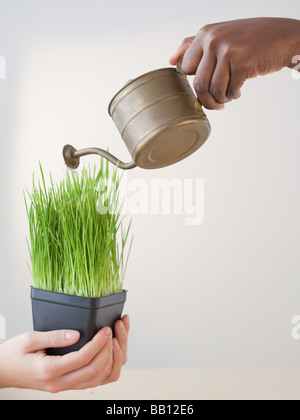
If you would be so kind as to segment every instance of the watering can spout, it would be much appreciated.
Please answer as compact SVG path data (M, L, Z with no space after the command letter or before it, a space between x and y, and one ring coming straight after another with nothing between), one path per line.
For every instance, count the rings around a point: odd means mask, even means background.
M88 148L80 150L76 150L72 145L66 145L63 150L63 154L65 162L68 167L72 169L77 169L79 166L81 157L89 155L98 155L105 158L119 168L124 170L128 170L137 167L137 165L134 161L127 163L122 162L110 153L102 149L93 147L94 148Z

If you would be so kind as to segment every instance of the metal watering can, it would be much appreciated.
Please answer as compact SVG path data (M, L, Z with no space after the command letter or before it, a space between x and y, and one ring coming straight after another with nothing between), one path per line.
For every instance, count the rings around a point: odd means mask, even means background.
M130 81L114 96L109 106L109 113L116 125L133 159L130 163L122 162L110 153L102 149L96 148L89 148L77 151L72 145L65 145L63 152L63 156L68 167L75 169L79 166L81 157L92 154L96 154L105 158L120 168L126 170L138 167L146 169L155 169L165 167L176 163L191 155L203 145L209 136L211 131L210 124L188 81L187 77L181 70L182 58L177 64L177 68L166 68L152 71Z

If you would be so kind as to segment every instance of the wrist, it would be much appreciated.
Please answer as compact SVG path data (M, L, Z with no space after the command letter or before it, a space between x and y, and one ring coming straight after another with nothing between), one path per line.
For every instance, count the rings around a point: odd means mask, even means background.
M0 340L0 389L9 388L14 387L11 383L12 379L11 371L9 367L10 363L8 355L10 353L9 351L9 347L8 350L4 344L9 341L7 340Z
M1 345L4 344L5 340L0 340L0 389L6 388L7 387L5 381L4 377L5 375L4 370L4 366L2 364L3 360L3 356L1 350Z

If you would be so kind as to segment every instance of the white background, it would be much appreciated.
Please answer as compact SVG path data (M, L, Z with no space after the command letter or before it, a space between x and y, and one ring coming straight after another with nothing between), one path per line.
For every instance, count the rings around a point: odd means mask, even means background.
M291 339L292 317L300 312L300 224L299 105L300 81L292 78L291 70L286 69L279 73L247 82L240 100L228 105L223 112L207 111L213 132L206 145L191 158L172 167L153 172L137 169L129 174L129 178L139 177L149 181L153 178L200 178L205 180L205 222L199 227L186 226L182 216L136 216L133 222L135 238L125 286L129 291L126 311L131 315L132 325L128 366L133 368L156 367L205 367L300 366L300 343ZM26 262L28 258L26 243L27 223L23 197L23 186L31 186L32 172L38 170L38 160L57 180L62 177L64 169L61 153L64 144L71 143L79 148L90 146L107 147L125 161L130 158L116 128L107 113L108 102L126 81L150 70L167 66L169 57L185 37L193 35L205 24L238 18L260 16L280 16L300 18L300 4L298 0L274 1L254 0L250 2L233 1L171 0L145 2L141 1L51 0L0 0L0 54L6 58L7 80L0 80L0 183L1 199L0 218L1 246L0 314L6 316L8 337L31 330L30 286L31 281Z

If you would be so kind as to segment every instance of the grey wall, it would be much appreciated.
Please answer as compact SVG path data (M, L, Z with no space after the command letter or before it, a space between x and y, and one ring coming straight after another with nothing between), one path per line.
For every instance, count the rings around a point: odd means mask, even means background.
M154 178L205 179L205 220L201 226L186 226L182 216L134 216L135 241L127 275L126 286L130 290L127 310L132 319L129 361L130 367L273 366L299 365L300 343L291 339L291 318L300 313L299 212L300 199L299 134L299 98L300 80L293 80L290 69L277 74L249 81L240 100L227 106L225 112L207 112L213 128L211 138L204 148L188 160L172 167L153 172L138 170L129 174L129 180L140 178L150 182ZM1 242L0 315L6 316L8 337L31 329L29 290L31 279L26 265L27 253L26 244L27 226L22 191L25 185L31 186L32 172L38 170L38 161L59 180L63 173L61 151L64 144L70 142L79 147L92 146L108 146L125 161L129 156L107 112L109 100L127 80L153 69L168 66L168 58L184 37L192 35L206 23L243 17L262 16L284 16L300 18L300 1L204 1L125 1L67 0L0 0L0 54L6 57L8 78L0 81L0 132L1 146L0 163L1 213L0 222Z

